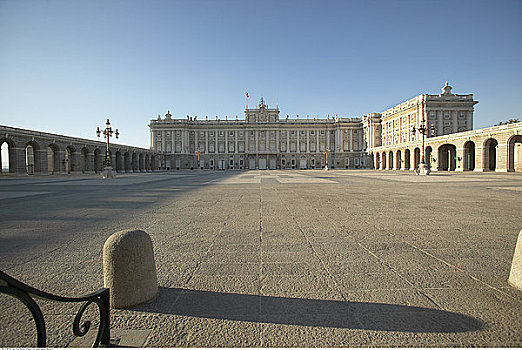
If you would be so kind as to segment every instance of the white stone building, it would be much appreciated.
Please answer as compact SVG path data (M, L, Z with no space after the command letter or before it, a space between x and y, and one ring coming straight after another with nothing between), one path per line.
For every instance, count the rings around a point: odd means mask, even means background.
M366 148L360 118L349 118L331 117L323 118L313 117L279 118L279 108L268 108L262 98L257 108L245 109L245 119L214 119L205 118L204 120L189 116L185 119L173 119L169 111L163 119L151 120L149 125L151 132L151 146L154 151L163 154L164 161L163 167L169 169L308 169L324 168L327 158L329 168L355 168L370 167L370 158Z
M279 118L279 108L269 108L262 99L256 109L245 109L245 120L227 118L201 119L188 116L184 119L173 119L169 111L163 119L159 116L149 124L151 135L151 149L159 155L161 169L315 169L324 168L327 160L329 168L371 168L391 170L411 170L417 168L422 155L422 135L416 131L424 123L427 129L424 150L426 161L432 171L440 170L461 171L520 171L522 167L522 122L514 125L473 130L473 116L475 101L472 94L461 95L452 93L447 81L440 94L422 94L397 105L381 113L369 113L361 118L317 117Z

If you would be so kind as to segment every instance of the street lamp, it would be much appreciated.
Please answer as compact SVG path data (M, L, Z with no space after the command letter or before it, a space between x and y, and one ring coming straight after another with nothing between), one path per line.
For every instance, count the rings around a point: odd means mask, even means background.
M328 153L330 150L328 147L325 151L325 166L324 170L329 170L328 163Z
M428 129L426 126L426 122L424 116L419 127L417 128L414 126L412 130L412 134L415 135L417 131L418 132L422 135L422 156L421 161L419 165L419 168L418 175L428 175L429 173L429 169L427 169L425 162L425 136L427 133ZM430 128L431 135L434 135L435 131L435 126L432 124Z
M112 171L113 169L111 165L110 148L110 138L114 134L117 140L119 137L119 132L117 128L114 132L111 126L108 117L106 123L106 127L103 131L98 126L96 131L97 137L101 137L101 134L103 134L106 141L106 162L104 169L102 173L102 178L113 178L114 176Z

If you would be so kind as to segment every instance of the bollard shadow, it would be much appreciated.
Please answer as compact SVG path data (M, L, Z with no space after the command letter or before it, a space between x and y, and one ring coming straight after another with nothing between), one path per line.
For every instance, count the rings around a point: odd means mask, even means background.
M411 332L418 333L426 332L433 333L468 332L483 329L484 325L480 320L462 314L435 309L411 306L364 302L351 302L251 295L160 287L157 297L152 301L133 308L133 310L154 313L250 322L305 326L386 331Z

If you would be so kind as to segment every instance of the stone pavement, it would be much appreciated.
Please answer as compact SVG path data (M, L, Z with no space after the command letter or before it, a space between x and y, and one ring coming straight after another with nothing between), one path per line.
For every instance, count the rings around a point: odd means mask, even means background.
M96 290L103 285L101 251L107 236L122 229L135 228L146 230L153 238L160 290L157 299L129 310L111 310L111 327L120 344L156 347L235 347L306 347L485 346L489 347L522 346L522 293L507 285L512 255L522 223L522 174L478 173L436 173L428 177L418 177L409 172L357 170L327 171L182 172L165 174L132 174L105 181L92 177L54 177L0 178L0 269L16 278L45 291L72 297ZM0 346L29 346L35 344L35 328L29 313L20 303L0 295ZM47 321L49 346L80 346L84 340L75 338L70 327L79 305L39 301Z

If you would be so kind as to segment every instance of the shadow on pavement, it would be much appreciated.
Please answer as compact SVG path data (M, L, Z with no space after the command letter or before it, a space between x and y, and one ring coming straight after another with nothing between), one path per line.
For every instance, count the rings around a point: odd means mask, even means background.
M160 287L158 295L153 301L137 306L132 310L156 313L228 320L289 325L342 328L386 331L443 333L476 331L485 327L480 320L462 314L440 310L421 307L364 302L351 302L263 296L169 288Z

